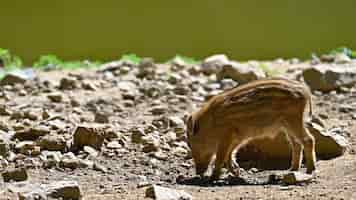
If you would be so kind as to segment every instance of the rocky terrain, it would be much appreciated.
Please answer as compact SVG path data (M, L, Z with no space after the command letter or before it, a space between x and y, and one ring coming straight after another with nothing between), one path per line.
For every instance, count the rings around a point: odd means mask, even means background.
M188 64L178 59L166 64L157 64L151 59L145 58L138 65L128 61L116 61L105 64L98 69L69 71L34 71L30 69L6 75L0 82L0 176L0 199L110 199L283 199L356 199L356 126L354 122L356 118L356 60L352 60L344 55L326 56L303 62L296 59L286 60L237 62L229 60L225 55L217 55L205 59L201 64ZM186 115L199 108L204 101L226 89L254 80L274 76L296 79L305 82L313 92L313 119L305 124L316 138L318 159L316 176L310 177L303 173L288 173L287 169L290 157L289 152L281 149L289 149L283 136L273 141L257 141L241 150L237 158L243 168L240 178L225 173L221 180L212 182L196 177L185 135L185 119Z

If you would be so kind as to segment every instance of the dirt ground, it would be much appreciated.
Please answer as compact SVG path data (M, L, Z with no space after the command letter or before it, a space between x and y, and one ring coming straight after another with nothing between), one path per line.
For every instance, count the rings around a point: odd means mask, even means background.
M72 72L60 71L38 72L38 79L27 84L1 88L0 105L5 105L13 112L25 112L29 111L37 115L36 119L30 120L25 117L11 119L11 116L1 115L0 119L9 130L14 130L20 126L33 126L44 121L43 116L45 112L52 116L60 116L51 122L53 134L63 135L69 142L74 128L79 124L92 125L94 124L119 134L119 136L105 141L105 145L110 141L121 141L121 147L113 150L104 146L94 160L107 170L87 168L70 169L61 167L49 168L42 167L40 159L36 156L25 156L20 163L27 167L29 174L29 183L46 183L63 180L78 180L84 200L108 200L125 199L129 200L146 199L145 195L146 185L150 183L158 184L171 188L184 190L190 194L196 199L206 200L253 199L356 199L356 124L354 123L356 107L356 87L340 91L327 93L313 93L314 114L322 116L328 128L341 128L350 145L343 156L330 160L317 160L317 176L310 184L290 185L273 184L268 181L270 174L286 172L282 170L244 170L240 178L229 177L225 174L225 180L212 184L207 184L195 177L192 160L187 158L187 154L173 151L180 145L186 149L178 137L172 144L166 139L173 128L166 125L165 120L170 116L177 116L181 119L186 114L199 107L203 101L197 91L203 88L205 94L230 87L229 83L224 86L218 85L207 76L202 75L190 76L182 72L177 72L180 76L174 80L161 75L151 80L139 79L128 74L122 75L109 72L87 71L82 70ZM164 158L157 158L150 153L143 152L141 144L136 144L131 141L132 129L137 128L152 129L153 134L158 136ZM60 81L64 77L69 77L75 80L76 86L70 89L59 89ZM108 122L98 123L94 117L99 113L103 113L109 117ZM47 96L56 92L61 96L62 100L55 102L50 100ZM8 192L3 192L1 199L17 199ZM15 162L10 162L8 167L19 165L20 159ZM0 180L0 188L5 188L9 184ZM127 81L135 84L131 85L120 86L120 83ZM78 152L76 157L85 157L83 152ZM124 87L134 87L135 93ZM349 110L342 109L351 106ZM178 181L183 177L185 181ZM202 79L197 81L193 78Z

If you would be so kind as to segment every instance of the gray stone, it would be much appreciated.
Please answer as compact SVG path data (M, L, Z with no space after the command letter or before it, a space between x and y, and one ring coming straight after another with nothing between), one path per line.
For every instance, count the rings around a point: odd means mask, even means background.
M86 90L96 91L97 89L97 88L93 82L88 80L83 80L82 83L82 88Z
M82 195L81 196L81 191L77 182L75 181L59 181L48 184L41 184L22 182L24 183L14 183L8 186L8 190L13 193L18 194L19 200L43 200L52 199L73 200L77 200L81 199Z
M145 135L145 133L143 129L141 128L135 128L131 130L131 141L134 143L142 143L142 139Z
M22 141L18 143L15 146L16 151L23 154L28 155L32 155L32 153L35 149L36 147L36 143L32 141Z
M122 147L122 145L117 141L112 141L110 142L106 145L108 149L118 149Z
M9 108L9 107L3 104L1 105L0 106L0 115L8 116L12 114L12 113Z
M43 189L40 184L24 182L21 182L17 183L13 183L8 186L8 190L13 193L18 195L18 199L21 200L47 200L47 197L44 190Z
M337 89L344 86L348 86L352 85L356 83L356 66L332 65L317 65L310 68L303 70L303 77L305 81L312 90L318 90L326 92Z
M59 92L54 92L47 95L47 97L53 102L57 103L62 102L63 98L63 94Z
M150 80L153 79L156 73L156 68L157 68L155 64L153 59L151 58L143 58L140 62L138 66L139 71L137 75L138 78L145 78Z
M23 84L28 80L32 80L35 76L33 70L28 69L30 70L24 70L11 72L6 74L0 82L0 86L7 85Z
M97 123L109 123L109 118L108 114L99 112L94 114L96 115L95 116L94 121Z
M79 184L75 181L59 181L46 185L43 187L47 196L50 197L55 198L59 198L65 200L77 200L81 199L81 191L79 187Z
M97 171L104 172L102 173L107 173L108 171L108 169L103 165L96 162L97 163L94 163L93 169Z
M155 199L156 200L192 200L193 198L191 195L185 192L180 190L176 190L160 186L154 185L152 185L146 189L146 197Z
M226 55L220 54L218 55L214 55L207 58L201 63L203 73L208 74L215 74L219 72L222 68L224 65L228 65L230 62Z
M229 78L239 83L239 84L243 84L252 81L267 77L265 73L261 68L249 65L250 64L242 64L235 62L231 62L228 64L224 65L217 75L217 79L220 80L227 78Z
M291 172L283 176L282 182L285 184L290 185L294 185L303 183L307 183L309 182L313 179L313 175L309 174L307 174L300 172Z
M10 149L9 141L4 137L2 131L0 131L0 156L5 157L7 157L8 153L9 153Z
M32 128L27 128L23 130L17 131L14 136L14 138L21 140L19 141L28 140L35 140L42 136L44 136L50 133L50 128L46 126L42 125L37 125L39 126L30 127Z
M170 116L168 119L171 127L185 127L185 124L182 118L175 116Z
M88 153L90 156L95 158L96 157L99 155L98 151L93 148L89 146L84 146L83 151L84 149L84 152Z
M73 142L74 147L79 148L77 149L82 148L85 146L90 146L98 150L100 150L102 145L104 141L104 132L98 129L99 128L81 126L77 126L77 127L74 132L73 136L74 138Z
M12 169L8 169L3 172L2 171L2 175L4 182L17 181L23 181L27 180L28 177L27 172L25 168L16 168Z
M57 151L42 151L40 157L43 163L43 167L48 168L57 167L59 164L61 160L62 156L61 152Z
M144 136L142 139L143 149L142 149L144 153L154 152L159 150L159 147L160 143L158 139L154 137L150 136Z
M80 167L80 160L71 152L64 154L61 161L60 162L60 166L64 168L66 168L75 169Z
M64 152L66 149L66 142L65 138L61 135L55 134L51 135L48 135L41 137L38 143L41 148L41 149L45 150L54 151L59 151Z
M78 84L76 79L71 77L65 77L64 79L63 77L60 81L59 89L64 90L70 90L78 88Z

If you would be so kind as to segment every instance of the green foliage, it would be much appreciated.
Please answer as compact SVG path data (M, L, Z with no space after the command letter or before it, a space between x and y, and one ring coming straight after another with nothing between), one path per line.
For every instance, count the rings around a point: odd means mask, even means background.
M57 56L50 54L48 55L46 55L40 56L39 60L34 63L33 66L35 68L56 68L61 64L64 62L57 57Z
M0 59L3 65L4 65L5 71L21 68L23 64L21 59L17 56L11 54L9 50L0 48Z
M336 54L341 53L346 55L351 58L356 58L356 51L354 51L347 47L340 47L338 48L337 48L329 52L329 54L333 55Z
M356 59L356 51L352 51L351 54L351 58Z
M135 54L126 54L122 55L122 56L120 60L125 61L129 61L135 64L139 64L141 61L143 59Z
M17 56L11 54L9 50L1 48L0 49L0 59L1 63L3 66L4 67L0 69L0 79L2 79L8 72L12 71L17 70L23 66L22 60Z
M175 60L182 60L184 63L188 64L197 65L195 64L200 64L200 61L197 60L191 57L184 56L177 54L174 58L169 61L170 62L174 61Z
M72 70L82 68L93 68L98 67L101 63L97 61L96 62L84 61L63 61L56 56L54 55L48 54L50 55L45 55L40 57L39 60L34 63L33 67L39 69L67 69Z

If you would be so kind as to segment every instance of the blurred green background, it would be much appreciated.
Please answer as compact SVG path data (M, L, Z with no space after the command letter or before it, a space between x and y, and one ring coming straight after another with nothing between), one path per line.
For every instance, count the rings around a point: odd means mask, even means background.
M135 53L140 56L149 56L161 61L166 60L178 54L201 58L217 53L226 53L229 57L240 60L255 59L269 59L279 57L295 57L308 58L312 52L324 52L339 46L347 46L356 50L356 0L337 1L333 0L272 0L268 1L254 0L245 1L241 0L181 0L177 1L161 0L140 1L136 0L104 0L100 1L68 0L57 1L39 0L34 1L13 0L0 2L0 47L10 49L12 53L18 55L24 59L26 63L30 63L37 59L42 54L55 54L64 59L98 59L105 60L116 59L126 53Z

